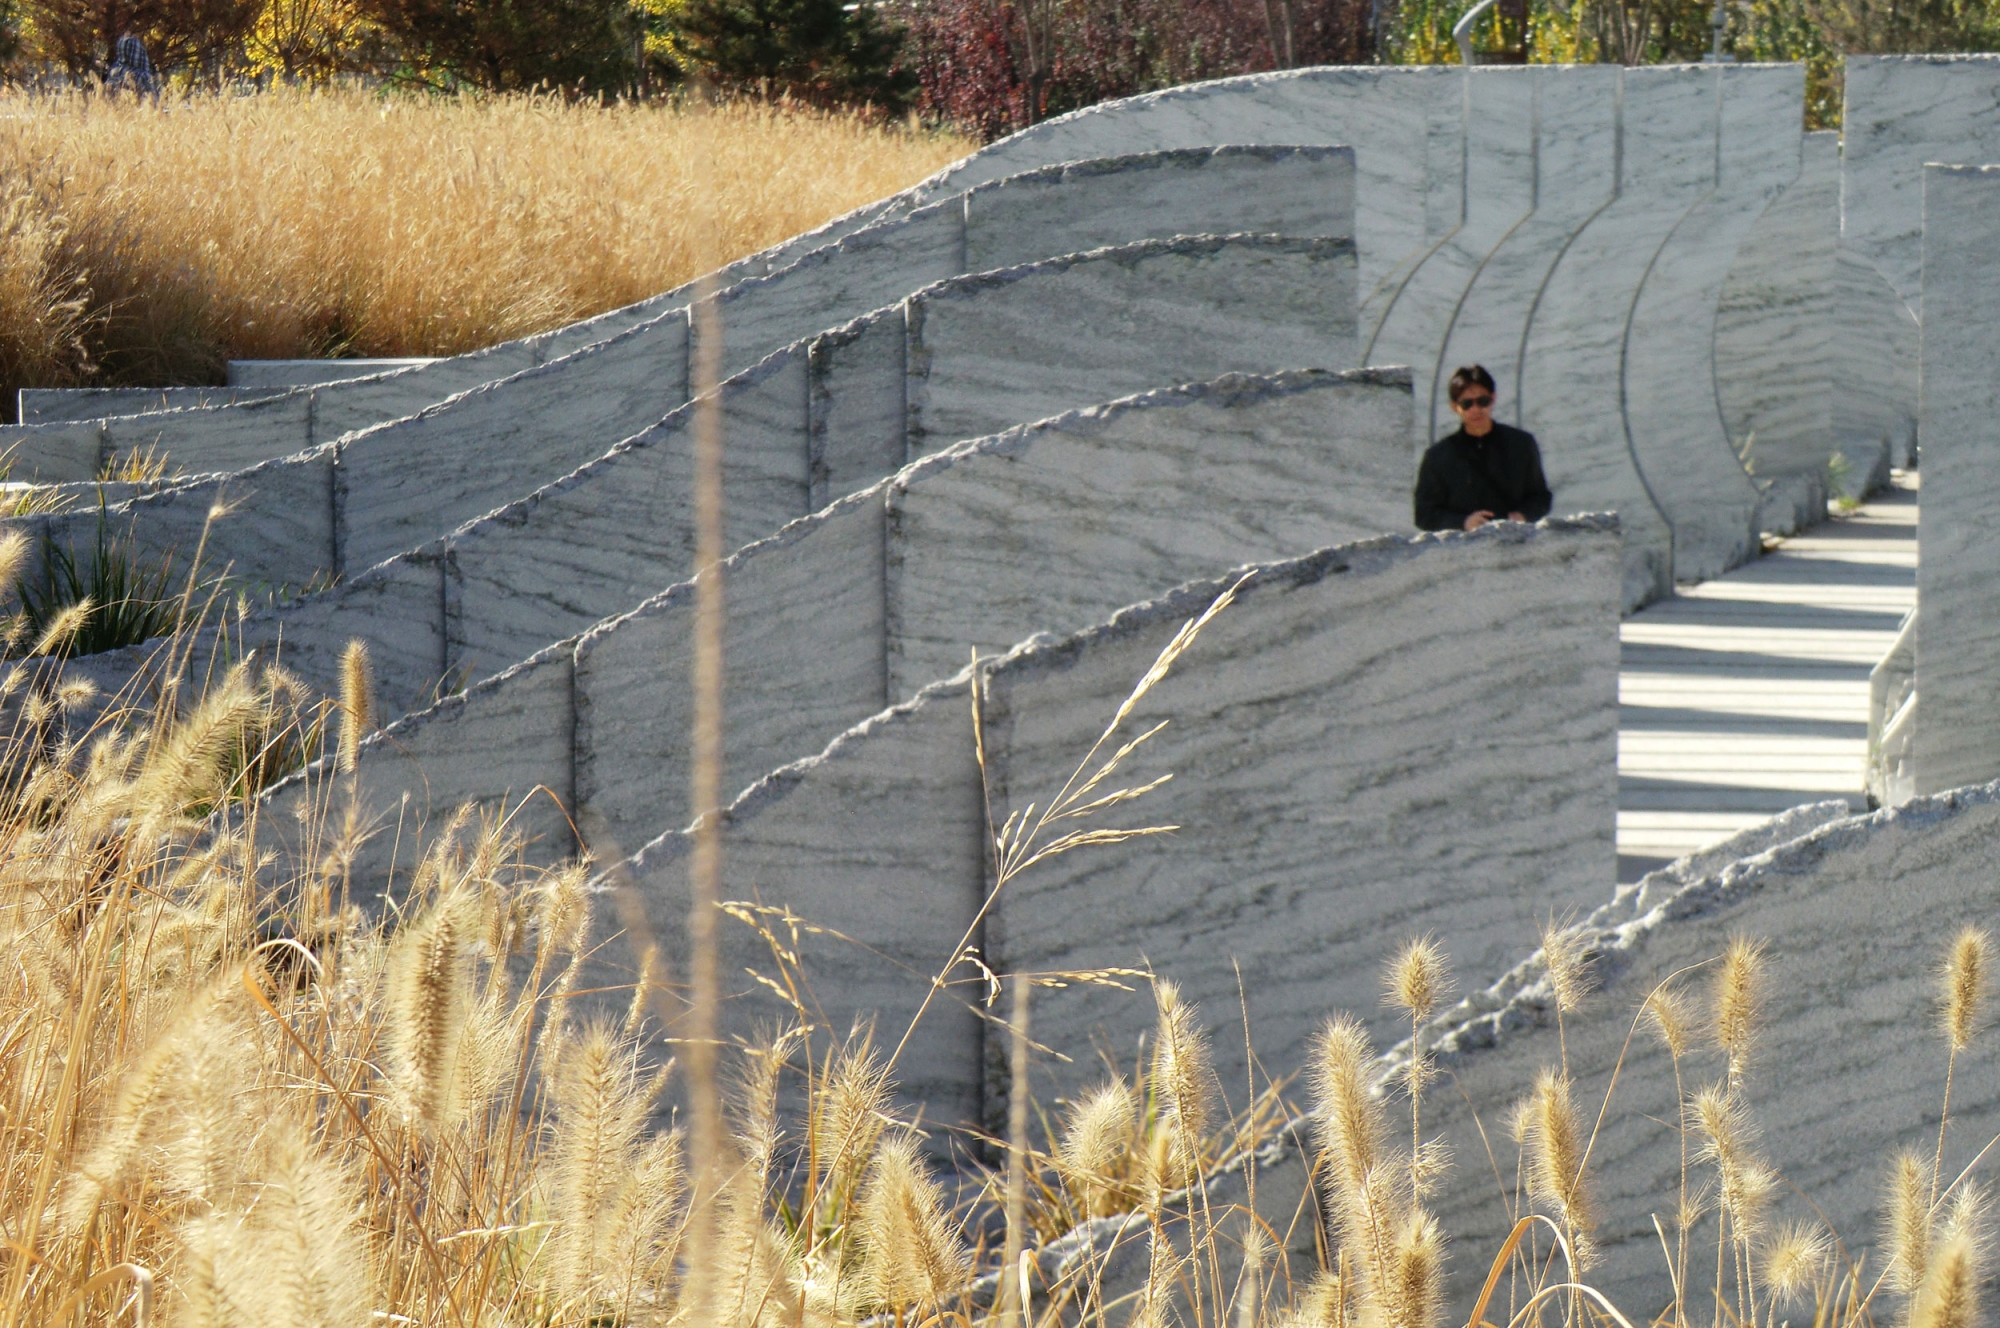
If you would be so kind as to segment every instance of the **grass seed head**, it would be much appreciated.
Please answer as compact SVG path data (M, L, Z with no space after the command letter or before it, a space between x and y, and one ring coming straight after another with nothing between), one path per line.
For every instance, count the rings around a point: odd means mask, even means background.
M357 637L349 641L343 652L341 663L341 730L338 762L342 771L351 773L355 769L361 740L374 725L374 681L371 657L366 643Z
M1072 1109L1056 1156L1058 1169L1084 1216L1108 1216L1128 1185L1126 1170L1132 1164L1137 1132L1138 1098L1121 1078L1093 1089Z
M1825 1228L1818 1224L1795 1224L1780 1227L1770 1238L1763 1254L1763 1279L1770 1292L1783 1301L1795 1301L1816 1289L1826 1269L1831 1253L1831 1244Z
M1575 1107L1569 1077L1552 1068L1544 1066L1521 1113L1524 1140L1528 1153L1528 1175L1531 1194L1554 1212L1571 1232L1588 1233L1596 1224L1584 1170L1585 1136Z
M864 1281L876 1302L904 1317L912 1309L939 1306L958 1293L968 1274L967 1255L946 1220L942 1192L921 1163L915 1140L904 1133L885 1139L877 1149L860 1209Z
M1886 1275L1893 1288L1912 1295L1923 1283L1930 1266L1932 1235L1930 1208L1931 1169L1928 1161L1907 1150L1899 1153L1893 1161L1884 1197L1885 1229L1883 1234L1888 1260Z
M1731 938L1716 974L1714 985L1714 1034L1716 1043L1726 1054L1731 1083L1739 1082L1748 1067L1753 1050L1755 1031L1762 1004L1766 961L1764 944L1739 934Z
M1645 1009L1647 1019L1672 1057L1677 1060L1685 1054L1691 1036L1693 1020L1686 996L1676 988L1663 985L1649 994Z
M1589 991L1589 959L1586 951L1583 931L1578 927L1550 922L1541 928L1540 941L1544 965L1559 1011L1564 1014L1573 1013L1580 1008Z
M1977 1323L1980 1261L1977 1244L1968 1232L1954 1232L1941 1241L1932 1256L1930 1266L1912 1301L1909 1317L1911 1328L1972 1328Z
M1391 962L1385 974L1385 1002L1403 1010L1414 1020L1426 1019L1450 992L1452 981L1447 961L1441 946L1431 935L1408 940Z
M1979 927L1965 926L1954 938L1940 974L1940 1012L1943 1031L1954 1053L1964 1050L1978 1030L1988 978L1989 936Z
M1172 1172L1165 1180L1171 1189L1193 1183L1198 1174L1200 1151L1209 1129L1215 1080L1207 1039L1198 1022L1198 1010L1181 999L1176 983L1156 979L1157 1024L1152 1069L1153 1086L1160 1103L1160 1124L1168 1140L1167 1157Z

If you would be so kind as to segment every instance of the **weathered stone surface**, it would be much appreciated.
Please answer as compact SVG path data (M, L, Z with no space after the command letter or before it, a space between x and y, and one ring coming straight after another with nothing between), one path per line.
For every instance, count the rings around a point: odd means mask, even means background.
M1331 1008L1351 1008L1382 1036L1394 1023L1379 1001L1379 957L1399 937L1434 931L1469 973L1500 971L1547 915L1601 899L1612 868L1618 555L1614 532L1552 523L1554 530L1505 525L1487 542L1458 534L1340 549L1308 563L1278 595L1249 600L1215 620L1183 665L1133 711L1134 732L1166 719L1172 726L1119 769L1121 784L1175 775L1120 822L1180 826L1174 837L1057 857L1011 885L987 938L989 961L1005 972L1148 966L1174 979L1221 1024L1237 1024L1244 990L1254 1043L1267 1066L1301 1066L1310 1034ZM995 818L1052 797L1089 742L1195 602L1185 595L1059 648L1028 653L993 678L988 750L998 753ZM1052 1047L1131 1046L1151 1016L1145 1002L1082 985L1040 999L1036 1035ZM1243 1082L1240 1040L1217 1039L1223 1080Z
M1522 352L1530 320L1553 269L1574 236L1612 199L1617 186L1621 69L1601 67L1534 68L1538 109L1533 167L1533 211L1505 234L1471 275L1436 345L1428 393L1416 393L1419 442L1433 441L1457 427L1444 392L1451 372L1461 364L1482 363L1496 376L1501 418L1518 423ZM1570 493L1557 491L1558 507L1569 505Z
M963 665L971 648L992 656L1036 632L1073 633L1172 584L1241 563L1283 558L1371 534L1409 531L1414 465L1397 432L1406 437L1411 402L1401 371L1365 371L1350 375L1304 374L1229 380L1089 410L970 449L955 449L897 479L884 493L888 514L888 699L899 700Z
M945 966L965 941L983 898L984 823L965 681L929 688L921 702L876 714L813 758L775 772L738 798L727 813L722 899L786 907L819 929L800 937L796 945L826 1017L843 1032L855 1016L874 1022L877 1046L895 1047L925 998L929 976ZM896 1063L904 1098L923 1104L925 1120L948 1126L978 1121L981 1108L981 1038L979 1021L959 992L947 990L932 1004ZM649 845L630 862L625 878L674 972L687 972L688 867L683 836L670 834ZM745 970L771 973L771 954L748 928L726 918L718 924L725 1029L748 1034L755 1020L772 1014L769 995ZM636 969L637 955L621 940L625 954L605 953L605 968Z
M1131 723L1176 722L1121 769L1121 783L1179 773L1117 823L1168 821L1181 833L1057 857L1008 886L978 932L971 925L986 887L985 824L965 680L935 686L843 735L818 756L779 771L738 797L725 821L725 897L757 900L843 934L810 936L805 961L818 1003L837 1027L867 1017L894 1036L965 938L1011 969L1153 964L1216 1012L1235 1008L1235 963L1255 974L1252 1032L1266 1056L1288 1058L1332 1002L1376 1005L1375 950L1385 929L1438 927L1465 950L1520 948L1534 916L1601 896L1612 858L1618 556L1614 522L1582 521L1351 545L1259 569L1174 672L1139 704ZM1231 581L1197 582L1074 637L1019 647L988 675L986 746L993 817L1047 799L1176 629ZM973 1120L982 1095L974 1029L955 1001L943 1001L899 1066L905 1088L939 1122ZM1073 988L1040 1001L1036 1035L1058 1046L1128 1046L1151 1012L1129 997L1106 1003ZM680 945L686 841L676 833L647 846L632 867L656 933ZM769 1000L743 978L730 1001L730 1027L745 1028ZM759 950L743 929L727 928L723 970L739 972ZM1217 1050L1225 1079L1243 1067L1223 1038ZM1468 706L1487 717L1475 735L1462 724ZM1467 652L1466 634L1491 645Z
M646 428L685 400L685 315L674 313L575 353L572 357L472 390L408 418L353 434L338 444L343 509L343 568L364 568L437 537L600 456L609 446ZM580 363L592 364L587 391L571 390L570 380Z
M1538 295L1523 343L1520 386L1515 401L1519 425L1539 437L1549 483L1568 509L1605 508L1619 511L1625 542L1625 605L1630 609L1672 591L1672 534L1655 495L1639 472L1626 432L1623 400L1625 331L1649 261L1693 201L1714 186L1717 89L1714 69L1653 67L1624 70L1620 195L1590 219L1565 249Z
M1795 65L1725 65L1709 76L1720 79L1713 190L1689 206L1652 255L1630 315L1623 354L1621 393L1628 437L1643 477L1673 529L1675 579L1704 581L1757 556L1759 492L1742 467L1717 412L1715 324L1722 289L1741 242L1772 199L1799 174L1804 70Z
M735 554L726 565L724 789L734 793L777 767L808 754L889 702L884 679L883 507L881 492L870 489ZM577 792L580 822L598 855L609 860L652 838L664 827L688 821L694 586L680 584L586 634L578 648Z
M1991 534L1995 503L2000 501L2000 444L1992 425L2000 406L2000 271L1993 262L1994 246L2000 243L2000 167L1928 167L1924 173L1924 301L1927 320L1922 341L1921 438L1925 487L1919 521L1917 675L1920 698L1913 741L1917 792L1931 793L2000 776L2000 573L2000 557Z
M810 395L808 404L810 505L814 510L869 485L900 468L911 459L907 439L907 308L900 305L819 335L811 343Z
M571 687L573 641L565 641L416 715L405 716L362 746L355 777L362 823L369 835L350 867L357 899L370 900L400 890L422 855L465 808L475 818L506 819L511 830L525 840L529 860L549 864L578 852L567 810L573 804L568 759L573 741ZM275 786L267 796L265 822L290 838L302 834L295 805L307 798L318 815L340 818L346 811L344 780L328 785L323 767ZM448 788L439 788L431 772L449 768L455 777Z
M1839 227L1839 134L1833 130L1804 134L1800 175L1768 207L1744 239L1723 288L1716 315L1714 344L1715 378L1724 424L1749 473L1760 482L1798 473L1824 476L1831 453L1831 410L1835 264Z
M909 445L911 455L1115 396L1232 372L1264 372L1284 368L1347 368L1356 363L1353 246L1350 241L1238 236L1151 241L949 281L912 297L909 307Z

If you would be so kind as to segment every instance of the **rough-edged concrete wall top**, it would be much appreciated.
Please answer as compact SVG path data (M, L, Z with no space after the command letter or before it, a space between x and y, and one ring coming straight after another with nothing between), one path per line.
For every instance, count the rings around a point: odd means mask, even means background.
M1992 424L2000 410L2000 269L1993 260L2000 237L2000 167L1928 167L1924 172L1924 296L1927 315L1922 337L1921 437L1924 488L1919 520L1917 680L1920 694L1913 742L1918 793L1933 792L2000 776L2000 548L1993 536L1995 503L2000 501L2000 443Z
M1221 79L1104 103L1048 120L997 142L916 187L915 196L925 203L1005 175L1049 164L1151 150L1262 143L1348 145L1356 152L1356 238L1360 259L1360 290L1364 298L1394 269L1439 236L1428 210L1427 176L1462 171L1463 143L1459 92L1463 71L1442 67L1308 69Z
M1586 1123L1595 1119L1615 1066L1623 1064L1588 1166L1602 1261L1589 1275L1630 1315L1651 1317L1668 1302L1672 1290L1652 1215L1672 1234L1682 1160L1674 1065L1649 1025L1634 1020L1653 987L1673 975L1700 1013L1679 1077L1690 1094L1724 1077L1721 1058L1704 1035L1714 960L1737 934L1765 943L1768 958L1744 1099L1761 1136L1753 1147L1782 1177L1772 1196L1772 1220L1810 1222L1822 1212L1853 1257L1877 1268L1878 1201L1893 1149L1910 1147L1928 1159L1935 1144L1947 1048L1934 1031L1936 966L1959 927L1991 919L1991 884L2000 868L2000 788L1989 784L1867 816L1837 819L1789 841L1646 897L1630 889L1584 924L1596 993L1557 1030L1552 994L1537 957L1437 1022L1429 1033L1451 1078L1486 1122L1485 1141L1456 1090L1429 1094L1424 1132L1445 1135L1457 1161L1433 1203L1455 1242L1452 1302L1466 1308L1512 1220L1486 1146L1511 1187L1515 1160L1496 1124L1529 1091L1540 1068L1567 1062ZM1993 1048L1977 1043L1955 1078L1944 1174L1949 1180L2000 1127L2000 1087L1982 1067ZM1715 1250L1713 1215L1693 1230L1693 1249ZM1709 1183L1712 1164L1694 1161L1692 1183Z

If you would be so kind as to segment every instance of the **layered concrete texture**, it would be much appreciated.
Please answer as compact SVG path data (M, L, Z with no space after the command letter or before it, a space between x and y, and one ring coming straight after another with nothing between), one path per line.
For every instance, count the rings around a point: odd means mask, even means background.
M1512 404L1512 421L1538 436L1549 483L1565 508L1615 509L1625 534L1624 602L1628 610L1672 592L1674 537L1657 496L1639 469L1626 428L1624 392L1628 328L1651 262L1693 201L1714 188L1718 125L1718 76L1715 69L1662 66L1623 71L1618 196L1591 217L1566 245L1538 292L1521 342L1519 387Z
M2000 443L1992 424L2000 407L2000 277L1992 258L2000 238L2000 167L1932 166L1923 172L1924 218L1921 436L1924 488L1919 520L1917 682L1919 697L1913 739L1916 791L1929 793L2000 776L2000 544L1993 539L1995 503L2000 501Z
M1623 342L1620 389L1626 432L1641 472L1674 532L1674 577L1680 581L1704 581L1757 556L1759 491L1746 474L1717 411L1715 327L1723 288L1742 241L1777 194L1800 174L1803 65L1722 65L1698 72L1703 81L1717 80L1718 119L1710 163L1687 163L1713 172L1712 188L1689 205L1648 260Z
M1779 1173L1769 1212L1772 1223L1825 1221L1851 1253L1874 1244L1882 1227L1881 1196L1893 1153L1907 1147L1928 1160L1936 1146L1948 1047L1936 1033L1936 969L1961 926L1990 922L1991 882L2000 866L2000 787L1987 785L1914 801L1902 809L1798 827L1788 843L1749 846L1741 860L1632 887L1583 925L1595 994L1557 1030L1553 997L1538 956L1439 1022L1430 1032L1454 1089L1429 1095L1424 1132L1443 1134L1457 1159L1434 1202L1462 1256L1453 1261L1453 1302L1467 1308L1516 1213L1492 1173L1516 1174L1513 1152L1493 1125L1531 1090L1538 1071L1567 1062L1585 1124L1595 1120L1615 1069L1616 1085L1592 1146L1587 1181L1599 1221L1594 1236L1603 1261L1587 1275L1637 1321L1667 1306L1673 1290L1652 1215L1664 1222L1677 1206L1683 1157L1675 1066L1649 1025L1634 1020L1650 991L1671 979L1706 1016L1716 959L1737 935L1764 944L1766 966L1743 1099L1757 1130L1754 1153ZM1949 1181L2000 1128L2000 1086L1960 1058L1942 1172ZM1690 1094L1724 1078L1722 1055L1698 1037L1683 1058L1678 1082ZM1692 1234L1692 1250L1715 1250L1713 1206ZM1713 1165L1690 1158L1690 1188L1713 1185ZM1992 1052L1981 1040L1969 1054L1976 1065ZM1470 1115L1468 1100L1486 1123L1485 1137Z
M1355 228L1363 308L1372 310L1381 294L1459 220L1457 199L1442 211L1439 202L1463 174L1462 70L1443 67L1345 67L1308 69L1221 79L1109 102L1051 119L988 146L913 189L912 201L925 204L990 180L1056 163L1160 150L1261 143L1348 145L1354 149L1357 175Z
M263 399L279 394L283 388L244 389L232 387L197 386L193 387L22 388L17 392L17 419L25 424L91 421L109 417L222 405Z
M991 656L1038 632L1080 630L1172 583L1408 526L1407 380L1372 371L1223 379L1092 408L954 448L738 552L726 565L726 786L732 790L817 749L845 728L961 667L973 647ZM452 701L398 724L364 750L365 801L386 817L415 789L413 828L469 800L502 803L539 784L560 790L600 857L659 834L663 810L686 806L694 585L684 582L644 601L629 592L602 615L610 620ZM378 568L355 615L398 671L421 664L396 648L460 640L479 584L488 640L547 617L532 604L513 610L501 586L550 576L538 544L471 541L444 554L460 615L438 624L437 561L410 559L401 580ZM492 763L477 735L459 748L449 734L499 732L515 721L534 726L538 743L550 703L565 711L553 730L577 735L523 782L522 762ZM286 616L282 657L311 679L337 667L341 632L296 612ZM617 587L640 570L629 558L618 568L565 566L566 578ZM558 818L550 849L573 848ZM547 643L547 636L518 647L517 659Z
M1894 292L1922 317L1923 168L1927 162L1977 164L2000 160L2000 55L1849 56L1845 59L1842 180L1842 246L1876 269Z
M731 540L740 545L765 535L851 487L895 472L911 455L1093 403L1100 392L1127 393L1269 367L1346 367L1354 362L1350 241L1241 236L1150 241L940 283L841 332L781 351L727 386ZM509 589L504 611L471 619L514 624L504 647L473 630L445 666L483 674L520 658L524 639L539 647L684 576L692 557L690 409L603 455L608 427L569 437L555 426L566 410L588 409L607 422L645 413L651 343L637 330L578 354L629 356L631 394L588 396L581 407L544 394L538 413L512 414L501 383L477 390L423 415L365 431L314 453L117 504L106 517L150 556L194 550L218 495L231 509L207 534L208 560L295 587L416 551L491 512L514 549L534 543L545 560L509 564L528 585ZM594 578L579 585L570 568L600 546L582 540L587 527L614 551L643 550L649 565L593 599ZM94 511L39 521L49 538L89 545L102 518ZM520 445L494 450L473 438L513 438ZM436 676L406 680L417 695L433 686ZM476 601L479 585L456 581Z
M1212 1011L1234 1011L1246 973L1252 1033L1267 1064L1297 1065L1315 1024L1342 1003L1380 1016L1376 966L1384 934L1434 929L1462 955L1520 953L1537 917L1600 898L1612 863L1618 560L1615 523L1602 518L1363 543L1256 570L1173 670L1140 700L1113 741L1171 722L1119 768L1120 787L1176 776L1101 824L1179 826L1178 832L1051 858L1008 884L974 926L991 881L986 827L1050 800L1169 640L1237 577L1190 585L1076 636L1023 646L985 672L985 787L976 761L968 679L934 686L746 791L726 813L723 895L789 910L825 931L803 939L803 962L826 1017L843 1028L856 1016L897 1031L967 939L1001 972L1152 966ZM905 1087L936 1121L978 1120L983 1097L976 1022L953 1000L939 1000L900 1064ZM1152 1019L1144 997L1074 988L1039 998L1036 1037L1059 1047L1130 1047ZM686 839L677 833L650 844L630 864L654 931L679 951L686 912ZM727 1025L743 1029L770 1007L747 977L729 993ZM725 923L722 970L740 974L761 948L746 931ZM1243 1057L1218 1038L1219 1069L1240 1082Z

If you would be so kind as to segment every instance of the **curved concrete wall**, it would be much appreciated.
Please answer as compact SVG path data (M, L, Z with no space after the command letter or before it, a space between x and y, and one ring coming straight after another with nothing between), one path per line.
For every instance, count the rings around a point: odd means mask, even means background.
M1761 480L1787 475L1824 476L1833 447L1831 407L1835 264L1839 225L1839 136L1834 130L1804 134L1800 176L1769 205L1741 245L1717 305L1714 345L1715 377L1724 426L1751 474Z
M1409 526L1408 383L1399 374L1302 372L1186 386L1089 409L949 449L738 552L728 563L727 784L733 790L822 745L845 727L961 667L970 647L995 655L1039 630L1076 631L1187 577ZM387 814L410 792L413 829L468 799L503 801L542 783L575 810L601 856L606 844L636 845L661 831L663 810L685 807L692 585L627 592L599 614L606 621L428 711L396 725L364 750L365 802ZM385 645L456 637L476 604L492 639L513 631L520 660L552 639L517 627L538 617L514 606L534 595L560 596L565 578L618 585L644 571L622 548L596 554L588 537L565 543L567 564L546 558L552 535L514 540L505 524L485 524L461 545L371 573L348 620L292 612L252 641L277 647L293 671L330 678L346 635L360 626ZM559 853L572 847L554 802L527 809ZM511 727L523 733L525 758L491 761L487 752ZM436 590L441 570L461 597L457 609ZM543 751L543 731L576 735Z
M1625 536L1625 603L1629 608L1672 592L1672 531L1638 467L1625 429L1624 366L1628 322L1651 260L1693 200L1714 186L1716 84L1713 70L1654 67L1624 71L1622 83L1619 196L1591 217L1563 251L1536 298L1522 343L1520 384L1515 401L1518 424L1539 436L1550 486L1567 505L1618 510Z
M1143 242L939 283L847 330L781 352L747 377L730 451L738 485L732 497L737 542L758 538L831 497L816 472L870 483L919 452L1124 393L1275 366L1344 367L1353 364L1352 242L1240 236ZM513 418L500 385L488 385L414 419L369 430L303 456L129 500L108 513L148 554L195 549L212 502L226 498L233 510L209 535L210 565L250 569L272 584L298 586L416 549L601 455L607 430L586 430L561 448L473 448L456 422L477 417L491 434L546 422ZM660 448L643 504L625 506L634 534L661 532L653 548L681 570L688 469L683 450ZM94 541L100 516L92 511L15 521L78 546ZM580 354L629 355L634 394L647 394L646 345L635 331ZM537 397L549 412L586 410L621 420L639 408L609 393L571 405L566 394ZM693 416L683 410L654 436L679 438Z
M753 259L731 267L718 298L725 338L724 373L746 368L779 348L952 276L1146 238L1247 232L1349 237L1353 226L1352 154L1343 148L1263 145L1153 153L1053 166L985 184L974 191L835 236L778 267ZM595 437L604 445L635 432L687 398L690 286L657 300L562 332L387 375L285 393L226 409L179 410L83 423L0 426L0 445L15 446L17 469L50 480L87 480L114 456L153 448L183 472L237 470L400 417L422 415L454 394L482 395L526 419L553 410L557 417L527 441L548 449L574 443L603 421L561 418L564 408L597 395L630 393L628 362L636 351L655 357L659 407ZM467 445L483 441L483 421L467 417Z
M1450 313L1430 366L1430 393L1418 395L1419 442L1425 445L1455 430L1456 421L1443 394L1451 372L1459 365L1481 362L1493 372L1499 388L1501 418L1518 423L1524 342L1540 294L1568 245L1616 195L1622 71L1612 66L1533 70L1537 96L1533 209L1482 258Z
M1154 964L1221 1019L1238 1008L1238 971L1255 974L1249 1016L1261 1055L1290 1067L1329 1006L1351 1004L1391 1028L1377 996L1380 935L1433 928L1461 954L1518 952L1539 915L1602 897L1612 860L1618 552L1613 524L1588 521L1368 542L1265 568L1133 714L1132 724L1173 723L1120 770L1132 782L1177 773L1118 823L1176 823L1178 834L1058 857L1009 886L972 939L1000 972ZM934 973L953 955L988 890L985 813L963 677L878 716L743 793L727 813L724 898L756 898L850 937L806 936L803 959L828 1019L841 1026L858 1016L900 1033ZM1194 584L1075 637L1019 648L987 676L987 749L994 817L1048 798L1170 636L1229 582ZM904 1088L935 1121L979 1123L984 1107L977 1021L957 1000L943 1000L899 1065ZM1036 1036L1060 1047L1131 1046L1153 1017L1146 999L1078 986L1037 997ZM671 962L679 964L687 897L684 840L676 833L647 846L629 868ZM770 1009L746 979L731 988L727 1024L739 1029ZM756 962L745 931L725 927L724 972ZM1227 1083L1243 1080L1241 1043L1217 1038L1217 1066ZM1470 736L1465 714L1488 717Z
M1355 228L1363 309L1373 308L1378 289L1458 221L1457 182L1463 169L1462 71L1451 67L1326 67L1214 80L1106 103L1060 116L1000 140L915 188L911 203L919 205L1009 174L1059 162L1145 151L1250 143L1342 144L1355 149L1357 171ZM1438 211L1439 198L1451 195L1448 212Z
M1713 189L1684 212L1650 258L1632 308L1620 367L1622 404L1628 439L1642 474L1673 529L1675 580L1698 582L1718 575L1758 555L1759 492L1742 467L1720 416L1715 343L1716 316L1724 284L1741 243L1774 197L1800 174L1803 66L1726 66L1698 72L1703 84L1715 80L1719 119L1714 144L1689 143L1684 150L1712 152Z

